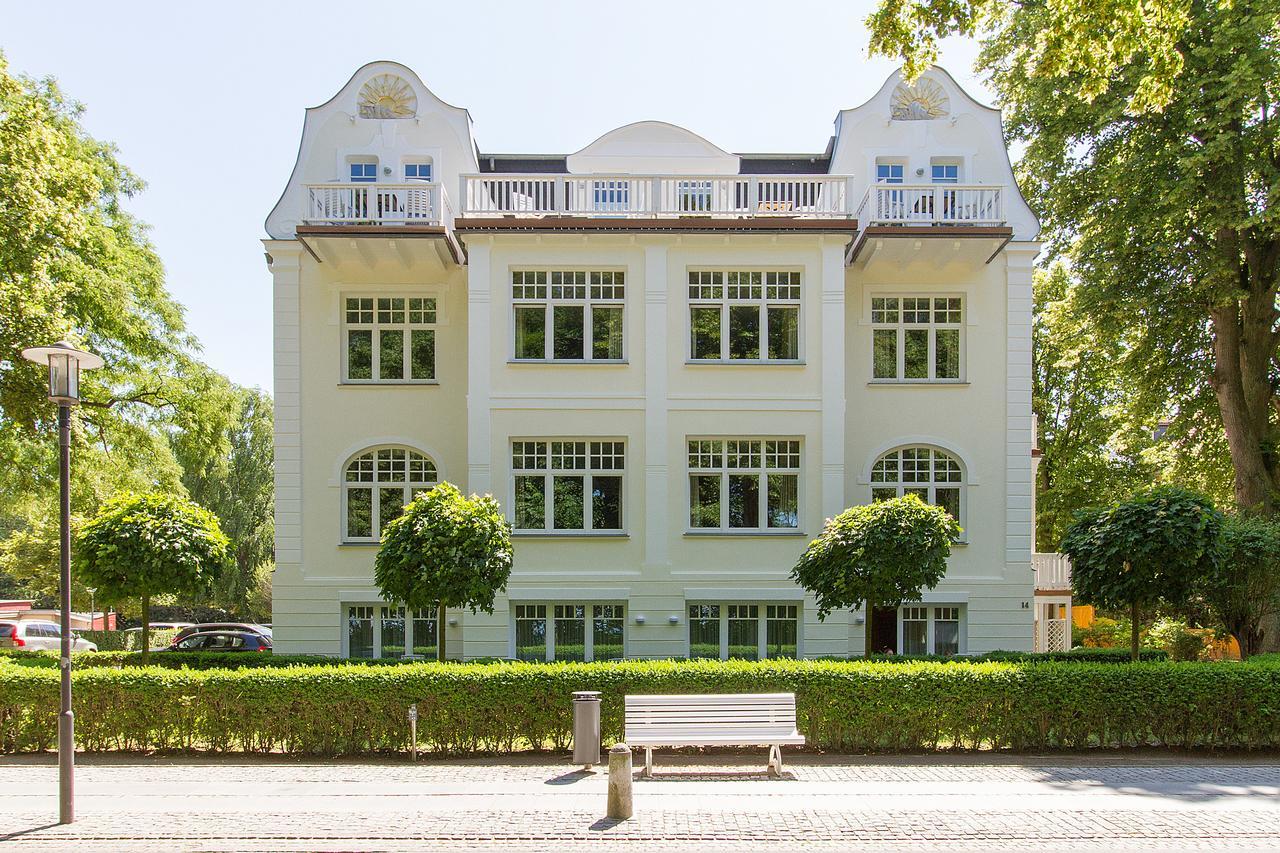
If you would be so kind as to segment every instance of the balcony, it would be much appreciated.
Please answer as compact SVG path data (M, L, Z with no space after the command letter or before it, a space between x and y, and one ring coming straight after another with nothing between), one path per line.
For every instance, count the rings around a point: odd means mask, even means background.
M1006 224L1004 205L1004 186L943 184L914 185L898 184L877 184L868 189L855 213L860 225L939 225L998 226Z
M392 225L449 226L454 218L448 196L441 184L424 182L403 183L331 183L306 185L308 197L304 221L310 225Z
M1060 591L1068 595L1072 589L1070 560L1066 555L1058 553L1033 553L1032 558L1032 565L1034 577L1034 587L1036 591Z
M631 219L676 219L680 218L849 220L853 215L848 177L841 176L790 175L672 176L526 174L487 174L464 176L462 217L536 219L556 216Z

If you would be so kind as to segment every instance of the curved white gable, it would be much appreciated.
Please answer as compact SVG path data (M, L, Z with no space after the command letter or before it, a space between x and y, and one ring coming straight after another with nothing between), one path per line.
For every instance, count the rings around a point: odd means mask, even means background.
M579 151L566 157L568 172L576 174L602 173L625 174L708 174L717 175L738 174L740 169L739 158L687 129L661 121L641 121L609 131Z
M446 103L431 92L413 70L397 62L375 61L362 66L332 98L318 106L307 108L298 155L285 190L266 220L266 231L274 239L292 239L309 202L305 185L346 181L345 165L349 157L372 155L393 174L379 179L393 181L406 158L431 158L434 181L442 183L449 195L456 193L460 175L479 171L470 115L466 109ZM368 110L370 95L395 96L390 110Z

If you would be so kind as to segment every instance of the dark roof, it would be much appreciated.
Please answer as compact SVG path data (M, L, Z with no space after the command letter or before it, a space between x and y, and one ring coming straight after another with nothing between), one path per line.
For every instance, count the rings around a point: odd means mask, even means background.
M481 173L545 173L562 174L567 172L567 158L559 155L514 155L480 154L479 159Z
M781 156L765 155L740 155L740 174L825 174L829 172L830 158L822 155L785 155Z

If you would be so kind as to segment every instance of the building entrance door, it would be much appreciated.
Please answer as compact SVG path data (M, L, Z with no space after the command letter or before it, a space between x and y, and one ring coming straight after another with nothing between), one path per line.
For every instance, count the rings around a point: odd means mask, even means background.
M897 653L897 608L877 607L874 609L873 630L873 653Z

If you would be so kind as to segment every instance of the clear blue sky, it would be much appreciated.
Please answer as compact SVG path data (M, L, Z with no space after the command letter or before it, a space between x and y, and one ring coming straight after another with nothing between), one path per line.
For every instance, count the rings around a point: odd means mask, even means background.
M732 152L822 151L837 111L868 99L895 65L867 58L865 19L874 2L768 2L701 0L629 2L512 2L456 3L394 2L124 2L119 2L4 3L0 40L13 72L56 77L70 96L86 105L85 125L94 136L117 143L123 161L149 184L130 209L148 224L167 269L169 289L181 303L210 363L239 383L271 389L271 282L262 255L263 220L282 190L296 156L304 108L326 101L366 61L391 58L411 66L440 98L470 110L482 152L569 153L616 126L643 119L662 119L690 128ZM976 46L954 39L944 44L941 62L976 98L990 104L990 93L971 74Z

